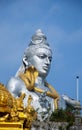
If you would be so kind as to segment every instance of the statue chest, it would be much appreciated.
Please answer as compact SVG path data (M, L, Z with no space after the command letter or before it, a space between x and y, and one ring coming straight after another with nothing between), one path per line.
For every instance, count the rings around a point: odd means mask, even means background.
M23 101L25 108L27 106L27 102L29 95L31 95L33 99L31 103L31 104L37 112L38 113L38 117L41 121L42 118L46 118L50 115L48 114L52 114L51 113L54 109L54 100L51 98L47 96L46 95L44 90L44 93L39 93L31 91L28 91L26 88L25 92L26 96Z

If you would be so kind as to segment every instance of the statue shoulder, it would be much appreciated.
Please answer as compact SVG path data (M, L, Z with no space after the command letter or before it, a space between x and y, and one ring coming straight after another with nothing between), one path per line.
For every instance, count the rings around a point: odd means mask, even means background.
M19 93L22 89L22 87L23 83L19 77L11 77L6 86L6 87L10 92L11 94L12 92L13 96L17 97Z
M16 77L11 77L8 82L7 84L7 88L11 86L11 83L12 85L17 83L18 82L18 78Z

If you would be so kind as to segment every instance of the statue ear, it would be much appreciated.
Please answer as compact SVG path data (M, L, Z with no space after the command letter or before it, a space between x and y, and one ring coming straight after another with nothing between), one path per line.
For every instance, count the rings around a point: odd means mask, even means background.
M28 60L27 56L24 56L22 60L23 64L25 67L26 68L29 64L28 65Z
M32 65L28 59L27 55L26 57L25 55L22 60L23 64L25 68L25 71L29 66L33 66Z

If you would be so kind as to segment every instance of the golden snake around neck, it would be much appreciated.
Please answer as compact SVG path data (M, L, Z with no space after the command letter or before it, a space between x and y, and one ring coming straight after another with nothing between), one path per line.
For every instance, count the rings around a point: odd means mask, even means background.
M23 74L22 72L19 76L23 81L24 82L26 87L29 91L33 91L41 93L45 92L44 91L44 90L35 86L35 81L38 76L38 72L34 66L31 66L27 68ZM56 92L56 91L49 83L45 82L44 81L44 85L48 87L50 91L47 91L46 95L54 99L55 110L56 109L58 109L58 101L60 98L59 94Z

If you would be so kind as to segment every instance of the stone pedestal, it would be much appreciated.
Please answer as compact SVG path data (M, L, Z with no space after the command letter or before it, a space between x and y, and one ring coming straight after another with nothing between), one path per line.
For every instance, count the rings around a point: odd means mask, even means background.
M66 126L69 124L66 122L48 122L50 121L46 122L45 121L43 122L35 121L32 125L32 126L31 130L59 130L60 127L62 127L62 129L66 130Z
M81 116L79 115L75 115L75 125L80 125L81 123Z
M80 125L81 123L81 108L82 110L81 106L77 106L75 109L75 125Z
M69 130L82 130L81 115L81 108L82 110L81 106L77 106L75 109L75 121L73 126L71 126Z

